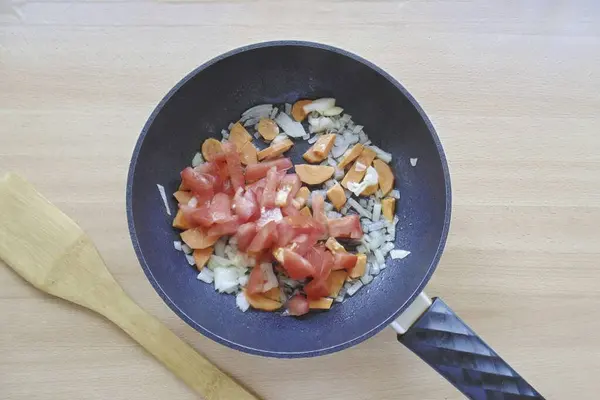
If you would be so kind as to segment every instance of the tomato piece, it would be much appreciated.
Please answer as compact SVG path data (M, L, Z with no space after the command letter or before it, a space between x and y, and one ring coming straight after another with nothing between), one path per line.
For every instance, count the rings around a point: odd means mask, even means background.
M334 255L333 270L338 270L342 269L351 270L356 264L357 259L357 255L349 253L341 252L336 252Z
M261 178L261 179L253 183L246 185L246 190L251 190L256 194L258 189L264 190L264 188L266 184L266 176L265 178Z
M341 218L331 219L328 221L329 233L330 236L335 237L359 239L363 236L363 232L358 215L353 215L347 216Z
M327 235L327 231L328 221L325 213L324 204L324 197L319 194L313 196L312 201L312 208L313 218L317 221L321 223L325 228L325 230L322 237L325 237Z
M250 244L247 250L250 253L258 253L264 250L269 249L276 243L277 239L277 225L275 221L270 221L260 228Z
M304 291L309 299L318 299L329 295L329 286L326 279L314 279L304 286Z
M214 194L214 185L216 180L214 176L210 174L198 172L190 167L186 167L181 173L181 177L183 184L196 194L199 198L202 201L211 199Z
M309 312L309 303L305 296L298 294L290 299L287 304L288 311L290 315L296 316L300 316L305 314Z
M333 254L329 251L325 251L323 258L323 262L321 268L321 269L318 274L321 279L325 279L328 278L333 268L334 264L334 258Z
M233 216L227 221L217 223L211 226L208 230L207 234L210 236L216 236L231 235L237 232L238 228L240 225L240 220L238 216Z
M283 247L287 245L295 237L296 233L295 229L284 219L278 223L277 227L278 237L277 244L279 247Z
M291 201L296 195L301 186L301 181L297 174L288 174L282 177L277 190L277 194L275 198L275 204L283 208L289 205Z
M226 157L226 161L229 174L234 191L241 187L244 188L244 176L239 154L236 147L234 143L227 142L222 145Z
M209 227L216 223L228 222L232 218L231 209L231 200L225 193L217 193L213 198L211 202L203 205L199 207L190 215L193 222L204 227ZM185 211L184 212L184 216L186 216Z
M275 203L278 185L285 172L278 172L276 167L271 167L267 173L266 179L266 183L262 195L261 202L261 206L265 208L271 208L275 207Z
M239 216L241 222L246 222L250 220L255 220L259 217L260 213L259 207L257 202L253 191L249 190L244 191L240 188L236 193L233 200L234 206L234 210L235 214Z
M244 224L239 227L234 237L236 238L237 242L237 248L241 251L245 252L249 246L256 235L257 231L257 227L255 223L250 222Z
M301 212L297 209L296 209L291 203L286 206L281 208L282 214L285 216L293 216L301 214L299 213Z
M279 208L273 208L271 209L263 209L259 218L257 222L258 227L260 228L264 226L266 224L271 221L277 222L281 221L283 217Z
M278 171L284 171L292 168L293 164L289 158L281 158L281 159L253 164L247 166L245 176L246 182L254 182L260 179L265 177L270 168L274 166L276 167Z
M290 216L286 217L287 222L293 227L295 228L298 233L323 233L325 229L322 224L311 217L303 214L296 214L298 215Z
M279 283L273 271L272 263L264 262L262 263L257 263L255 267L251 271L247 287L247 291L252 294L263 293L278 287ZM276 300L279 301L279 298Z
M306 278L315 274L315 269L313 265L308 262L305 258L295 252L288 249L283 249L283 265L288 275L293 279L302 279Z
M319 234L313 232L309 234L303 234L299 235L292 240L293 246L293 251L300 255L305 256L308 251L318 242Z

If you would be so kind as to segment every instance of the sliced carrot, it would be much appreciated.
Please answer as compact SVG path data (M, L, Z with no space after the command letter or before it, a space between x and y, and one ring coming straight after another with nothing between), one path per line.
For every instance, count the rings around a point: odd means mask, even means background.
M306 205L308 198L309 197L311 193L309 189L305 186L302 186L297 193L295 198L292 202L292 203L296 209L300 209L304 207Z
M333 301L333 299L324 297L319 299L313 300L309 300L309 308L312 309L321 309L326 310L331 308Z
M189 191L190 189L184 185L183 181L182 181L179 186L178 189L180 191Z
M202 154L206 161L212 161L216 155L223 152L221 142L213 138L209 138L204 141L201 148Z
M280 131L278 125L272 119L262 118L258 124L257 129L260 135L267 141L271 141L278 135Z
M205 249L213 245L218 240L220 236L208 236L204 230L198 227L196 228L188 229L181 233L181 238L190 248L195 249Z
M395 208L396 199L391 197L387 197L389 198L386 198L381 201L382 208L382 212L383 216L389 221L392 222L394 218Z
M242 148L240 152L240 159L242 163L242 164L247 165L255 164L258 162L257 155L257 150L255 146L254 146L252 142L247 142Z
M326 192L327 196L337 210L339 210L343 207L347 200L344 190L339 183L337 183L333 186Z
M280 302L281 300L281 291L279 287L276 287L271 289L266 292L262 293L263 296L269 299Z
M245 288L244 290L244 294L249 303L253 308L268 311L274 311L281 308L282 304L278 301L273 300L268 298L261 294L249 294Z
M303 154L303 158L307 161L313 163L321 162L326 159L334 144L336 136L336 134L327 134L321 136L306 153Z
M355 279L359 278L364 275L365 269L366 269L367 257L365 254L361 253L357 254L357 260L355 265L352 269L349 274L349 277Z
M252 140L252 137L241 123L238 120L232 127L230 131L229 141L235 144L238 152L240 152L246 143Z
M371 165L377 154L372 150L368 148L364 148L360 156L356 160L341 182L343 187L347 188L349 182L359 183L362 179L366 173L366 169Z
M363 144L358 143L353 146L353 147L350 151L350 152L345 155L340 162L337 167L342 170L360 156L364 148Z
M181 210L178 210L172 224L172 226L178 229L185 230L190 229L191 227L187 220L185 219Z
M321 184L332 177L334 172L334 168L330 166L316 165L303 164L299 164L295 166L296 172L300 178L302 182L311 185Z
M285 139L272 145L258 152L257 156L260 161L267 159L272 159L277 157L281 155L285 152L289 150L293 145L292 141L288 139Z
M340 291L346 280L347 276L347 272L344 270L332 270L327 280L329 291L329 297L337 297Z
M211 245L210 247L203 249L195 249L193 252L193 256L195 261L196 267L198 271L201 271L208 261L213 253L214 248Z
M326 242L325 245L332 253L339 252L347 252L345 248L334 238L333 237L329 237Z
M369 196L375 194L379 186L377 183L376 184L366 187L361 194L361 196Z
M186 204L191 200L192 196L191 192L179 190L172 195L175 197L179 204Z
M379 159L375 159L373 162L373 165L378 174L378 182L384 196L388 194L392 190L394 182L394 175L389 165Z
M298 100L292 107L292 116L296 121L300 122L304 120L306 118L307 114L304 110L304 106L308 104L312 103L312 100Z

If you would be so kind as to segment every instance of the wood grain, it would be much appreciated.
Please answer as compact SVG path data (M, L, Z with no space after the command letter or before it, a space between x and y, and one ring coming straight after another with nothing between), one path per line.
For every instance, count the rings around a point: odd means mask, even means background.
M124 292L111 275L94 245L86 234L67 216L43 197L27 182L17 175L10 173L0 179L0 220L4 222L0 227L0 258L29 283L44 292L80 305L103 315L122 329L192 389L209 400L258 400L175 335L158 320L143 310Z
M345 352L314 359L289 361L259 358L236 352L206 339L184 323L165 306L145 279L129 243L124 208L125 178L132 147L150 111L175 82L206 59L249 42L286 38L315 40L343 47L370 59L399 79L426 109L440 135L449 160L453 186L453 220L447 249L427 293L440 296L548 399L596 399L600 357L599 282L600 170L599 137L600 83L600 4L594 1L334 1L277 2L267 1L43 1L1 0L0 5L0 171L19 171L87 231L99 248L114 276L140 305L265 399L341 399L462 399L461 395L397 342L390 329ZM102 319L37 292L7 268L0 268L0 399L192 399L197 397L117 329Z

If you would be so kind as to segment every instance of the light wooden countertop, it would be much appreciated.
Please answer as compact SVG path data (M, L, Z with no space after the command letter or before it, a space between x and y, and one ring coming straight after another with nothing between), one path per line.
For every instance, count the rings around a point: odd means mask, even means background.
M126 172L134 142L153 107L182 76L204 61L227 50L250 42L286 38L320 41L345 48L375 62L400 80L427 110L445 146L452 176L454 208L448 247L427 291L442 298L548 399L598 399L600 361L600 3L593 1L350 1L259 2L245 1L54 1L0 0L0 172L13 170L27 177L52 201L75 219L93 238L115 276L135 300L212 360L266 399L463 399L455 389L397 342L391 328L342 353L313 359L279 360L249 356L214 343L186 325L163 304L142 273L129 240L124 206ZM0 399L192 399L197 397L116 327L96 315L38 292L3 265L0 269Z

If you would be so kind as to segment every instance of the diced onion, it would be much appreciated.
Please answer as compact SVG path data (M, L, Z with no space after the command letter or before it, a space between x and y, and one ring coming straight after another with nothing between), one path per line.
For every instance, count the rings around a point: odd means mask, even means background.
M348 183L348 189L352 192L358 197L367 187L374 185L378 183L378 174L374 167L369 166L365 175L361 183L351 182Z
M367 285L368 284L373 280L373 276L369 275L365 275L361 277L360 280L363 284L363 285Z
M182 251L182 242L180 241L174 241L173 244L174 244L174 248L178 251Z
M352 296L363 286L363 283L359 280L358 280L349 287L347 291L347 295Z
M336 168L334 171L334 179L338 181L342 180L344 176L344 172L342 169Z
M348 204L358 212L358 214L363 216L369 219L372 217L370 213L365 209L355 200L351 198L350 197L347 201Z
M342 113L343 112L343 108L336 106L335 106L323 111L323 113L322 114L326 116L336 116Z
M244 293L245 292L241 292L236 295L236 305L240 310L244 312L248 310L250 306L250 305Z
M382 253L384 256L392 250L395 248L394 243L388 242L389 243L385 243L380 249Z
M224 238L222 238L217 241L214 246L214 253L216 256L223 257L225 256L225 250L226 242Z
M375 221L379 221L381 214L382 207L380 203L375 203L373 206L373 216L372 220Z
M172 215L171 212L167 199L165 191L164 186L157 184L157 189L158 187L159 192L164 204L165 210L166 208L166 213L170 216Z
M209 259L207 265L208 268L214 270L218 268L224 268L228 267L233 266L234 263L230 260L213 254Z
M195 264L195 260L193 256L189 254L185 254L186 259L189 265L193 265Z
M306 134L306 133L301 123L295 121L291 119L288 115L284 113L280 113L274 120L283 130L287 135L296 138L300 138Z
M217 267L214 271L214 285L216 290L220 292L233 292L237 288L238 284L238 273L235 269L231 268Z
M417 164L418 160L418 158L410 158L410 163L414 168Z
M375 249L373 253L374 253L375 256L377 261L380 265L385 263L385 259L383 254L380 249Z
M390 163L392 159L392 154L385 151L374 145L370 145L369 148L374 151L379 159L380 159L386 163Z
M214 272L207 268L203 268L199 274L197 275L197 279L209 284L213 283L214 279Z
M192 167L195 167L199 165L204 162L204 160L201 154L202 153L197 152L192 160Z
M320 135L316 135L307 140L309 144L313 144L318 140L319 136Z
M187 244L183 243L182 246L182 250L187 254L193 253L192 252L192 250Z
M303 109L305 113L309 113L315 111L321 113L335 106L335 98L322 98L312 101L311 103L304 105Z
M406 250L402 250L396 249L397 250L392 250L390 251L390 255L392 259L403 259L409 255L411 254L411 252Z
M390 192L390 196L396 199L400 199L400 192L396 189L395 189Z

